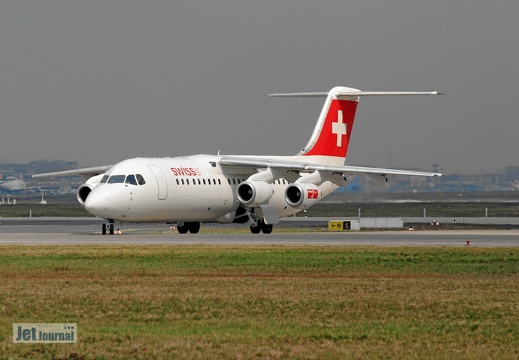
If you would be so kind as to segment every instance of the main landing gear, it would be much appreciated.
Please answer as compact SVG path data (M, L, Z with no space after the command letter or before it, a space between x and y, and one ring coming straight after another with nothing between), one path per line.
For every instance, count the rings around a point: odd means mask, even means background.
M269 234L271 233L273 229L273 225L271 224L267 224L262 220L258 220L255 222L251 223L250 228L252 234L260 234L258 233L262 232L265 234Z

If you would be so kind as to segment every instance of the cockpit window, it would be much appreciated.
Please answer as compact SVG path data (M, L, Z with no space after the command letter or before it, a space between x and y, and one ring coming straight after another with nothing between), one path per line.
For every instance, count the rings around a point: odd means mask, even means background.
M109 177L106 175L101 179L101 183L115 184L116 183L124 183L134 185L143 185L146 183L142 175L138 174L134 175L132 174L127 176L125 175L113 175Z
M109 185L110 184L117 183L124 183L126 176L124 175L112 175L108 180Z
M144 185L146 183L142 175L138 174L134 175L136 176L137 181L139 185Z
M126 183L128 184L137 185L137 181L135 177L135 175L128 175L126 178Z

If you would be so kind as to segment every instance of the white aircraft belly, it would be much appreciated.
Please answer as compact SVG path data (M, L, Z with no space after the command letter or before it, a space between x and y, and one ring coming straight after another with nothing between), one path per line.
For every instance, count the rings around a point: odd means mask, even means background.
M230 212L236 209L239 204L234 202L234 195L230 186L227 185L183 185L170 190L170 197L167 202L169 203L170 216L176 221L203 221L213 221ZM210 190L210 186L214 186L214 190Z

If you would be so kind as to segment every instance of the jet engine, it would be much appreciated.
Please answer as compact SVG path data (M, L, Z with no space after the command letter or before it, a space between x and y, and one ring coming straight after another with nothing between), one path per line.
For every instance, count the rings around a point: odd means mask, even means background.
M238 186L236 191L238 199L243 205L248 206L255 206L267 203L272 196L274 191L270 184L263 181L245 181Z
M285 199L288 204L292 207L298 209L303 209L308 207L314 204L321 198L322 194L317 185L306 183L294 183L287 187L285 194Z
M79 187L76 193L77 197L78 200L80 204L84 204L88 196L93 189L98 185L104 174L100 174L92 177L84 184Z

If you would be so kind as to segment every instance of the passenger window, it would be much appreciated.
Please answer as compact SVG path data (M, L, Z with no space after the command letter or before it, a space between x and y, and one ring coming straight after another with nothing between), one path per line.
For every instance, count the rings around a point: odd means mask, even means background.
M128 175L126 179L126 183L133 185L137 185L137 179L136 181L135 175Z
M144 185L146 183L142 175L138 174L136 174L136 178L139 185Z
M100 183L106 183L109 177L108 175L104 175L101 180Z
M109 180L108 178L108 182L109 184L118 183L124 183L126 176L124 175L112 175L114 176L110 176Z

